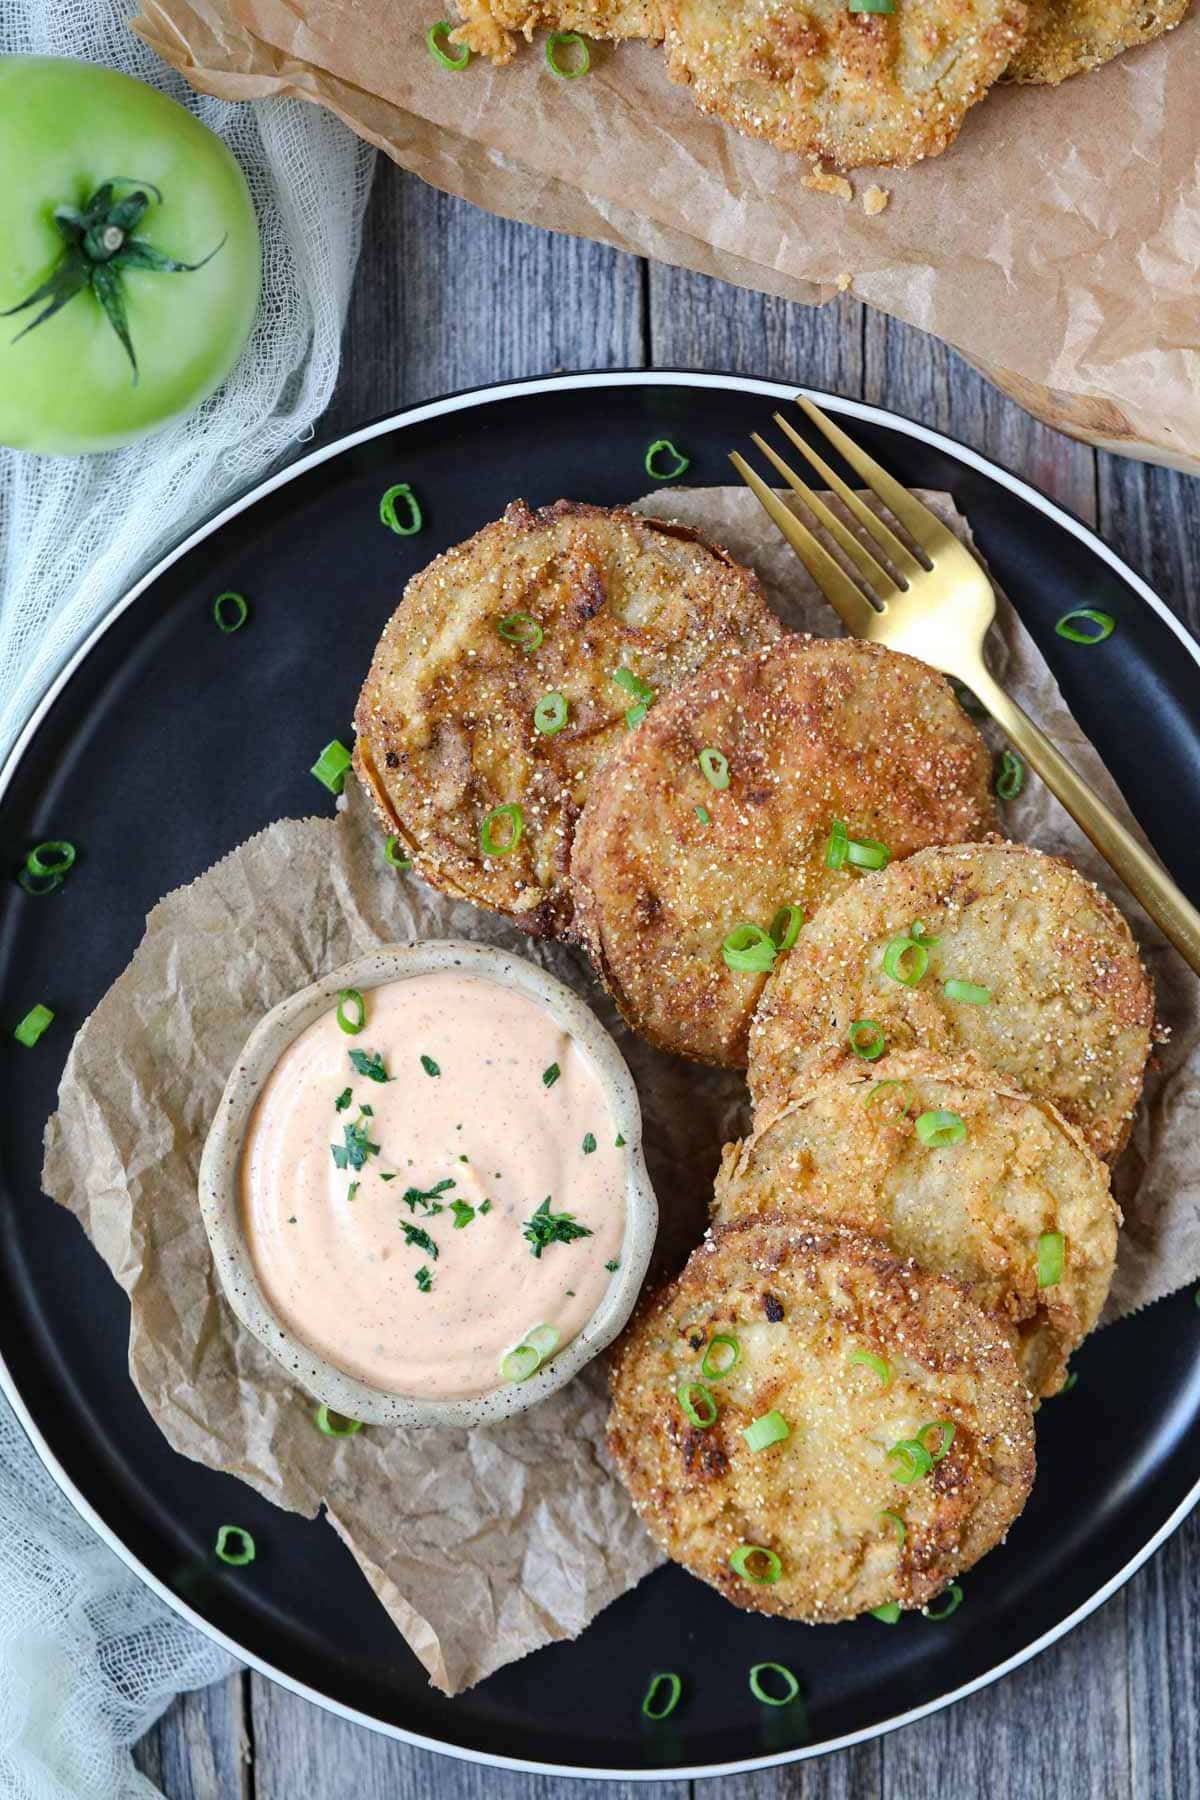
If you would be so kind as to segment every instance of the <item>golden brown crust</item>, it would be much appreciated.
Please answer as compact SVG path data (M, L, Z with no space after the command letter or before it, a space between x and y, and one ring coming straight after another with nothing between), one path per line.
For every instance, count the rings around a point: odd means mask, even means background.
M577 31L592 39L662 39L663 29L659 0L456 0L463 23L450 33L451 43L465 46L501 65L513 60L516 33L530 41L536 29L547 28L559 31Z
M781 634L755 575L688 527L647 519L626 511L563 501L535 512L517 500L499 520L439 557L410 581L400 605L383 632L357 706L355 766L375 801L382 825L406 846L420 875L444 891L505 913L536 935L559 933L570 919L567 862L574 825L599 761L628 734L624 716L635 698L611 678L624 665L659 692L693 673L712 656L756 648ZM512 803L523 809L523 836L512 854L483 857L479 827L492 808ZM544 635L530 653L499 636L498 622L514 611L530 615ZM553 736L536 731L533 710L547 693L562 693L569 705L568 723Z
M749 1140L727 1147L715 1194L716 1217L721 1224L766 1213L852 1227L884 1239L896 1254L967 1283L979 1304L1009 1332L1033 1394L1046 1396L1061 1388L1070 1354L1098 1320L1112 1280L1120 1214L1111 1196L1106 1168L1050 1104L1036 1102L979 1064L945 1065L920 1051L890 1055L871 1065L835 1063L756 1128ZM918 1116L939 1110L957 1114L967 1129L962 1143L930 1149L915 1130ZM1038 1286L1038 1242L1043 1233L1063 1234L1063 1278L1052 1286Z
M1027 37L1006 72L1007 78L1018 82L1056 85L1078 73L1097 68L1130 48L1150 42L1178 25L1187 13L1191 0L1029 0L1030 22Z
M832 1047L844 1049L851 1024L860 1018L878 1022L892 1051L920 1047L950 1061L972 1054L1036 1097L1051 1101L1086 1137L1097 1154L1110 1159L1126 1142L1139 1096L1154 1023L1153 990L1127 923L1108 898L1068 863L1021 844L930 848L851 887L803 929L795 949L768 981L751 1029L749 1079L756 1106L774 1110ZM927 974L912 988L890 979L881 965L887 942L919 920L930 937ZM944 995L947 978L966 980L992 992L988 1005L963 1004Z
M578 933L629 1024L664 1049L715 1063L743 1066L750 1018L765 976L730 971L721 956L724 937L742 920L768 928L778 908L794 902L810 913L861 876L825 868L825 848L833 818L844 820L852 837L880 840L899 858L926 845L984 836L995 824L988 751L942 677L912 658L860 641L790 637L753 656L717 662L660 702L617 750L596 782L576 832L571 865ZM729 758L729 787L715 792L698 768L698 753L711 746Z
M803 154L826 156L843 169L867 164L905 166L943 150L956 138L967 110L984 97L1020 48L1028 20L1024 0L901 0L890 14L851 11L841 0L665 0L667 69L673 80L689 85L696 104L750 135Z
M895 1600L905 1607L923 1606L1002 1538L1025 1504L1035 1470L1031 1401L1006 1337L958 1284L899 1261L869 1237L771 1218L725 1226L699 1246L680 1279L645 1309L623 1338L615 1367L608 1443L616 1465L650 1533L667 1554L743 1608L817 1622L848 1618ZM727 1376L708 1383L720 1414L707 1431L692 1425L676 1398L680 1381L698 1381L707 1342L719 1330L737 1336L741 1360ZM956 1427L947 1455L910 1486L897 1482L886 1451L937 1419ZM729 1556L745 1543L775 1551L782 1569L774 1585L752 1585L731 1568ZM754 1454L741 1435L748 1423L777 1410L791 1428L787 1440ZM886 1388L874 1369L848 1360L863 1349L892 1366ZM898 1512L906 1528L902 1546L884 1511Z

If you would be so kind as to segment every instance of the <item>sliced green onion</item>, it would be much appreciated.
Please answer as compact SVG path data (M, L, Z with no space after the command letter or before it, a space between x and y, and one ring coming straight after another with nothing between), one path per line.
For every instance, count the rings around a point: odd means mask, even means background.
M543 627L529 614L522 611L515 611L500 618L497 623L497 634L504 640L527 654L531 653L540 647L544 639Z
M707 1380L723 1379L737 1366L741 1356L741 1346L737 1337L729 1333L716 1333L707 1345L701 1365L701 1372ZM727 1351L729 1356L714 1354Z
M758 1453L776 1443L784 1441L790 1436L790 1428L787 1422L776 1409L754 1419L751 1424L743 1429L742 1434L751 1452Z
M64 840L52 840L41 843L29 852L26 861L26 867L30 873L39 878L65 875L75 863L77 854L74 845Z
M510 854L519 844L524 828L523 810L517 803L509 803L495 808L488 812L481 822L479 830L481 852L485 858ZM506 841L498 841L494 827L506 824Z
M903 1080L889 1079L875 1083L865 1097L865 1104L871 1104L883 1093L892 1089L901 1089L903 1097L901 1116L906 1116L915 1104L915 1095L909 1083Z
M550 32L545 47L545 60L548 67L556 77L572 80L587 74L590 67L590 53L585 39L577 32ZM564 66L558 60L558 51L572 48L576 49L578 54L574 66Z
M432 56L446 69L457 72L466 68L471 58L470 47L463 45L458 47L457 58L442 47L447 40L453 27L450 21L443 20L431 25L426 36L427 46Z
M850 839L847 848L848 860L852 865L875 871L885 868L890 860L890 852L886 846L874 840L856 840Z
M953 1111L938 1109L923 1113L916 1118L915 1125L917 1135L925 1146L931 1148L949 1147L965 1141L967 1129L962 1117Z
M875 1061L882 1055L886 1047L886 1038L881 1026L873 1020L855 1020L850 1026L848 1036L849 1045L855 1056L865 1061Z
M364 1028L366 1020L366 1010L364 997L358 989L349 988L340 991L336 1013L337 1022L342 1031L349 1035L358 1035Z
M848 10L853 13L890 14L895 11L895 0L848 0Z
M632 670L623 666L613 671L612 680L638 700L649 704L655 699L655 690Z
M1067 1376L1062 1386L1059 1391L1060 1394L1064 1394L1072 1390L1078 1382L1078 1371L1071 1371Z
M503 1380L515 1383L519 1383L529 1379L541 1365L542 1356L535 1346L528 1342L524 1342L503 1354L499 1364L499 1372Z
M901 935L892 939L885 948L883 960L884 971L892 979L906 986L915 987L925 975L928 965L928 953L925 943L910 935Z
M884 1509L877 1516L882 1520L887 1520L894 1529L899 1546L903 1546L907 1537L907 1528L904 1520L901 1515L893 1511Z
M1111 636L1116 627L1116 620L1111 614L1097 609L1085 607L1072 610L1056 621L1055 630L1057 635L1074 643L1087 646L1101 643ZM1085 622L1090 629L1081 629L1075 624L1077 620Z
M674 480L686 472L690 464L690 459L682 454L670 440L660 439L654 441L647 449L644 462L645 473L653 480L663 482ZM659 458L664 455L671 459L671 466L666 468L657 466Z
M698 804L694 809L695 815L701 824L708 825L711 823L711 817L706 807Z
M1014 800L1023 790L1026 770L1023 759L1013 751L1006 749L1000 754L994 787L997 797L1006 801Z
M930 1456L933 1465L939 1462L947 1455L956 1434L956 1426L953 1421L940 1419L922 1425L916 1435L916 1439ZM930 1451L927 1441L927 1434L935 1430L939 1435L938 1446Z
M699 1429L708 1429L715 1423L719 1410L715 1398L707 1386L702 1383L684 1381L678 1385L677 1398L682 1409L691 1423Z
M735 926L725 937L722 947L723 958L727 967L736 972L767 973L772 968L777 954L775 945L768 933L754 923L742 922Z
M892 1463L892 1477L900 1485L909 1485L928 1474L934 1461L925 1446L916 1439L901 1440L886 1452L888 1461Z
M384 859L387 864L398 871L406 871L413 867L412 859L405 854L401 848L399 838L393 835L387 838L384 848Z
M849 850L849 839L846 825L841 820L834 820L831 826L830 835L827 841L825 851L825 864L828 868L836 870L841 869L847 861Z
M655 1672L651 1677L641 1707L642 1716L655 1721L663 1720L673 1712L679 1701L682 1691L682 1681L675 1672ZM660 1689L664 1690L661 1698L657 1698Z
M335 739L326 745L310 772L320 782L334 795L340 795L344 788L346 774L352 764L351 753L340 740Z
M927 1605L921 1609L924 1617L934 1622L946 1619L954 1613L962 1603L964 1590L956 1583L952 1583L940 1598L946 1602L934 1610L934 1605Z
M778 1581L782 1572L782 1565L779 1556L773 1551L763 1546L742 1544L729 1557L730 1564L736 1573L744 1579L758 1585L772 1585ZM761 1572L756 1573L751 1565L754 1559L762 1559L763 1565Z
M251 1534L242 1527L226 1524L220 1527L215 1542L215 1552L219 1559L231 1566L239 1567L248 1565L255 1560L256 1552L255 1542Z
M245 624L248 617L249 609L246 599L239 593L230 591L219 594L213 601L212 616L219 629L226 634L233 634Z
M1039 1235L1037 1247L1037 1279L1039 1289L1056 1285L1063 1279L1065 1243L1062 1232L1046 1232Z
M769 928L769 935L778 953L783 953L791 949L796 942L805 918L804 910L796 904L788 904L777 911Z
M545 735L555 735L566 725L568 717L568 704L564 696L558 692L549 692L538 701L533 712L533 720L536 730Z
M912 924L908 934L914 941L923 946L928 947L936 946L940 941L940 937L927 932L922 920L915 920Z
M54 1011L39 1002L29 1010L14 1028L13 1037L25 1047L33 1047L38 1041L55 1017Z
M382 523L398 536L414 535L421 530L423 523L422 511L411 487L406 482L389 487L380 499L379 516ZM397 515L397 501L402 503L408 517L403 522ZM442 59L449 68L457 66L443 55ZM465 56L469 60L469 50Z
M18 873L16 879L25 892L33 897L38 897L54 892L63 886L63 876L58 874L42 877L36 876L28 866L23 866Z
M990 1005L993 1000L992 990L988 987L957 979L945 980L943 990L947 999L957 1002L976 1005Z
M729 761L722 752L712 747L708 747L701 750L697 759L700 770L712 788L719 791L727 789L729 785Z
M321 1433L332 1438L343 1438L355 1435L362 1430L362 1422L345 1416L330 1409L327 1404L321 1402L314 1414L314 1422Z
M889 1387L893 1374L892 1366L883 1357L862 1348L857 1348L850 1353L848 1360L851 1365L860 1365L870 1368L877 1376L883 1389Z
M550 1356L559 1343L561 1334L556 1326L549 1324L538 1324L527 1333L523 1342L536 1349L543 1360Z
M631 729L637 727L645 718L649 709L649 702L642 701L627 709L625 716L626 726Z
M893 1625L899 1622L901 1615L901 1609L899 1603L894 1601L889 1601L877 1608L871 1610L871 1616L888 1625Z
M773 1662L764 1662L752 1666L749 1672L748 1685L755 1698L764 1704L772 1706L786 1706L797 1698L800 1692L800 1683L792 1672L786 1666ZM762 1685L763 1674L770 1674L784 1684L785 1692L781 1695L770 1694Z

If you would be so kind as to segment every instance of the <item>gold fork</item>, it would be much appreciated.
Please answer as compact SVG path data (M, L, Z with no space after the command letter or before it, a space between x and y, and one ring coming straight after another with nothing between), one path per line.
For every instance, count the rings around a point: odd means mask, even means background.
M983 643L995 613L994 592L985 571L951 531L804 395L796 395L796 403L903 528L922 554L923 562L884 519L878 516L779 412L774 415L776 424L868 535L900 577L898 582L858 534L851 531L758 433L753 442L851 563L871 592L854 580L810 529L735 451L731 462L809 570L850 633L912 655L966 685L994 719L1193 969L1200 974L1200 915L1155 859L1088 786L1039 728L989 674L984 662Z

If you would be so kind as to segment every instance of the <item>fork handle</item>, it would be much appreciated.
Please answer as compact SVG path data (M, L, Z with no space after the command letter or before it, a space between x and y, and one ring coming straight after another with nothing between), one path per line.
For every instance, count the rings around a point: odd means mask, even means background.
M1157 861L1088 786L1037 725L985 671L973 670L967 685L1021 753L1195 972L1200 973L1200 914Z

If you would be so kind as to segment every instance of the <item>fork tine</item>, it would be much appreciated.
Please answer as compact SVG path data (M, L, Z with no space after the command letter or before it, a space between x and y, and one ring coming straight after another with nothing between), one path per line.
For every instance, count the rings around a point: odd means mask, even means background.
M792 469L782 457L758 433L751 433L752 440L813 515L872 586L880 599L885 601L899 591L896 583L888 572L862 543Z
M817 471L829 488L839 496L847 507L885 552L907 580L911 581L926 571L912 552L892 530L800 435L785 417L776 412L774 419L782 431Z
M871 623L879 616L865 596L810 530L789 509L737 452L730 453L730 461L795 551L842 620L848 631L857 636L867 636Z
M943 547L949 531L936 516L860 447L812 402L802 395L796 395L796 403L903 525L918 544L930 554Z

